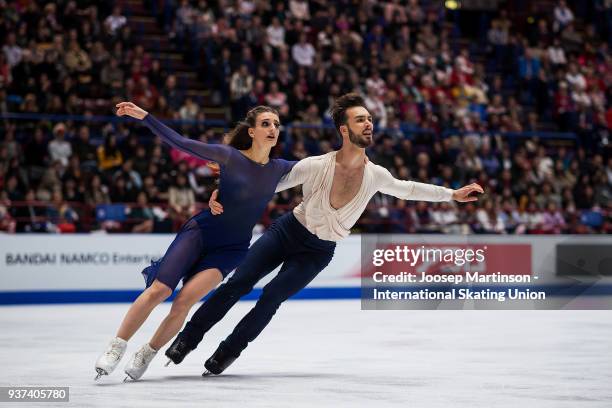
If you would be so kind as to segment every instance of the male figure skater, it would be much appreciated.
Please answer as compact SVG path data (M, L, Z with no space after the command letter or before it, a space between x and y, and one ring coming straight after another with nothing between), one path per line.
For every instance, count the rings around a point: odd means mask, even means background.
M251 247L244 261L229 280L218 288L208 300L198 309L165 354L178 365L191 350L196 348L206 332L221 319L240 298L250 292L257 281L283 263L278 275L264 287L260 299L206 362L205 366L209 373L221 374L261 332L271 320L281 303L302 289L326 267L333 257L336 242L349 235L351 227L355 224L373 195L379 191L405 200L442 201L455 200L461 202L476 201L470 193L484 193L479 184L471 184L455 190L433 185L395 179L388 170L369 161L364 149L373 143L373 128L372 117L366 108L363 98L357 94L347 94L337 99L331 110L335 126L343 141L342 149L323 155L306 158L295 164L291 176L291 185L303 184L303 201L291 212L280 217Z

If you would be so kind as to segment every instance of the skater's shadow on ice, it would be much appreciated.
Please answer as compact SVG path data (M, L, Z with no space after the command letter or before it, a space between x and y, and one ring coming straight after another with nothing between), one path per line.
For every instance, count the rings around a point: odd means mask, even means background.
M131 384L143 384L176 382L177 383L194 383L211 382L222 383L228 381L233 383L242 381L247 382L256 382L277 379L295 379L302 380L315 379L319 380L324 378L331 379L342 378L346 379L346 375L336 374L302 373L275 372L275 373L230 374L216 376L212 375L203 376L200 374L167 376L159 378L144 378L137 381L117 382L96 382L95 385L103 387L116 386L128 386Z
M223 382L224 380L239 381L247 381L271 379L286 378L304 379L339 378L347 377L345 375L335 374L300 373L280 372L275 372L273 373L262 373L240 374L225 374L217 376L213 375L202 376L201 374L187 375L179 375L167 376L159 378L144 378L136 382L139 383L144 383L167 382L171 381L178 382L197 382L208 381ZM127 381L130 383L133 381Z
M254 379L275 379L280 378L311 379L318 379L327 378L331 379L336 378L345 378L347 375L335 374L331 373L327 374L315 373L303 373L281 372L275 372L271 373L233 374L215 376L213 375L202 376L202 379L208 381L220 381L225 378L233 380L246 380L251 381Z

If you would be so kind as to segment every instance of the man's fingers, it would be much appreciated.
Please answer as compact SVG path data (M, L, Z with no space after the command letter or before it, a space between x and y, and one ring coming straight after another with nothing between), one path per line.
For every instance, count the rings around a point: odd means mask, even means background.
M217 199L218 193L218 189L215 189L211 194L211 196L209 200L209 207L211 208L211 212L215 215L219 215L219 214L223 213L223 207L220 203L216 201Z
M476 183L474 183L470 185L475 189L475 190L480 192L483 193L484 193L484 191L482 187L478 184Z
M466 189L468 193L469 194L475 191L480 193L484 193L484 191L480 186L476 185L470 185L466 187Z

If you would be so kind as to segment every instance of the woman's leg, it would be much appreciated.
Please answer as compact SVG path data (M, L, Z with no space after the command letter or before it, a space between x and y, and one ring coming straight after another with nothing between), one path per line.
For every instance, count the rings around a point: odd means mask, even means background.
M201 233L196 222L191 219L181 230L177 235L156 268L157 272L156 278L150 287L145 290L136 300L129 309L117 333L117 337L128 341L141 326L155 307L170 296L182 277L190 270L200 257L203 251Z
M155 279L152 285L143 291L134 302L129 309L124 318L117 333L118 338L128 341L141 326L148 317L153 309L171 295L173 290L166 285Z
M149 343L153 349L158 350L173 338L179 331L183 325L188 313L192 306L200 300L213 289L224 279L219 269L214 268L204 270L193 276L183 287L173 302L170 312L162 322Z

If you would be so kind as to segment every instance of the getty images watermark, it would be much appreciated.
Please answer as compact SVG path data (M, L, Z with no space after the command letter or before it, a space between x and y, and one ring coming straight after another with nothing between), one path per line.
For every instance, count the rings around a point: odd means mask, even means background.
M406 235L362 235L361 282L362 308L379 310L390 309L551 309L568 308L568 304L579 295L592 288L593 283L555 275L554 271L544 270L546 276L538 276L532 268L532 247L530 243L505 242L484 237L464 236L418 236L418 242L406 242ZM583 308L572 304L570 308Z

